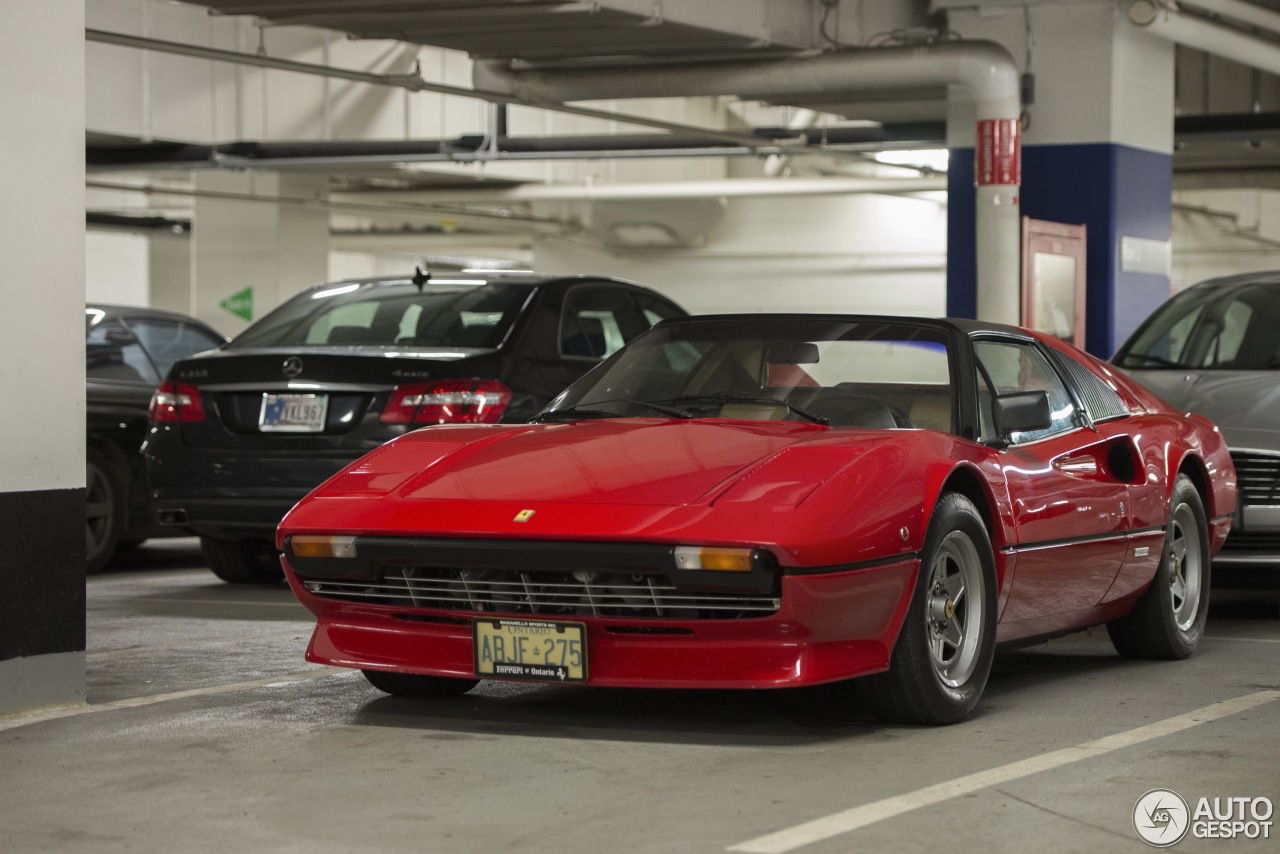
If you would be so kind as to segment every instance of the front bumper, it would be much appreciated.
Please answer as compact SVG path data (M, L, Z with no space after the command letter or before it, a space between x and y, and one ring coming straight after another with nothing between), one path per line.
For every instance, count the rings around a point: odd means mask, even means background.
M768 688L813 685L886 670L915 582L919 560L906 559L872 568L816 574L783 574L779 609L770 616L711 620L647 619L600 616L567 617L586 626L589 666L587 684L596 686L671 688ZM475 679L472 620L477 617L531 618L528 613L466 612L338 601L311 594L288 563L282 559L290 585L301 602L317 615L317 624L306 654L307 661L345 667Z
M1280 506L1249 504L1242 504L1232 528L1222 548L1214 558L1214 566L1267 569L1280 572Z

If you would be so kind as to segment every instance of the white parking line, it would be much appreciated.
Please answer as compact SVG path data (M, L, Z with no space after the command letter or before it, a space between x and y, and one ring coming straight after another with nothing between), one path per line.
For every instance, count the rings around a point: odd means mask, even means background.
M210 598L206 599L167 597L148 597L148 598L132 600L136 603L146 604L153 603L178 604L211 605L257 606L270 607L287 607L305 610L304 606L292 597L286 600L274 601L244 600Z
M260 688L275 688L306 681L353 673L353 671L341 668L323 667L321 668L242 682L211 686L168 693L124 699L106 703L59 708L6 719L0 719L0 732L41 722L102 712L141 707L173 700L235 692Z
M310 635L311 625L307 625L296 628L278 631L250 634L241 634L228 637L205 637L152 645L123 647L111 649L89 651L86 655L86 660L91 662L131 655L146 655L189 647L205 647L228 644L242 644L248 641L263 640L276 637L295 636L304 640Z
M730 846L727 850L752 854L782 854L812 843L835 837L902 814L1014 780L1099 756L1213 721L1280 699L1280 690L1266 690L1218 703L1131 730L951 780L911 792L856 807L783 830Z

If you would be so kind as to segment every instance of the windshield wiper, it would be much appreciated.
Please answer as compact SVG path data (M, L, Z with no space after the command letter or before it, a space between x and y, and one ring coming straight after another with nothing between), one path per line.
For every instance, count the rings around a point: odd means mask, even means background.
M727 390L703 395L685 396L673 399L670 403L682 403L686 402L751 403L766 405L780 405L785 407L791 412L810 422L826 426L830 424L829 418L811 413L784 400L771 397L767 395L757 395Z
M640 400L625 398L617 398L581 406L576 406L561 410L545 412L535 417L534 421L543 422L563 420L624 417L621 413L606 411L597 407L617 403L621 403L639 406L660 414L679 419L688 419L694 416L686 410Z

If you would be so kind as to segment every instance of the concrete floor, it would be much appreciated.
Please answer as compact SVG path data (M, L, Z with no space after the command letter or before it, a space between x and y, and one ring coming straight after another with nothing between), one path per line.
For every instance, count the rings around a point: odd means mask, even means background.
M0 720L0 852L355 852L677 852L776 851L1131 852L1147 850L1132 826L1135 801L1151 788L1172 788L1194 807L1200 797L1280 797L1280 607L1275 593L1217 595L1202 652L1185 663L1134 663L1117 658L1101 630L1000 656L978 715L965 725L936 729L882 726L854 710L833 708L831 692L655 692L488 684L457 700L412 701L386 697L353 672L315 667L302 660L311 620L286 589L231 588L203 569L193 540L148 543L134 563L88 580L88 707ZM1276 851L1279 826L1266 841L1184 838L1178 851Z

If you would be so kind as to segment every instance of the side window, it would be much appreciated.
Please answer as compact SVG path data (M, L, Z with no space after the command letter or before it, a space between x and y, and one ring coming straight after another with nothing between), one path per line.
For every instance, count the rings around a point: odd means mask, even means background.
M570 290L564 305L560 330L560 349L563 356L603 359L621 348L625 341L623 329L633 309L623 292L615 288L580 286Z
M1251 306L1244 302L1238 300L1231 303L1223 314L1217 334L1211 339L1210 346L1205 358L1205 366L1213 366L1225 363L1233 363L1238 360L1245 335L1254 312Z
M111 320L98 323L90 328L86 337L86 376L91 379L153 384L159 384L160 376L137 339L120 320Z
M640 309L646 323L650 327L662 320L685 316L685 312L672 303L643 292L636 292L632 295Z
M367 340L368 331L372 326L378 303L371 301L363 301L339 305L321 315L308 329L305 340L306 344L340 344L355 343Z
M1076 425L1076 408L1062 380L1042 353L1033 345L1009 341L979 341L974 344L979 367L977 382L979 390L979 409L982 441L991 441L996 439L991 406L994 396L1023 391L1044 391L1048 393L1052 422L1050 426L1042 430L1013 433L1009 438L1014 445L1031 442L1073 429Z
M129 327L153 361L157 370L162 377L167 374L174 362L200 352L217 348L224 342L219 339L212 337L200 329L185 323L152 318L135 318L128 321Z

